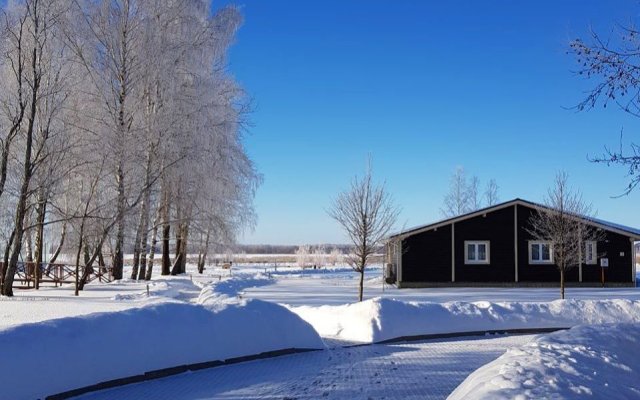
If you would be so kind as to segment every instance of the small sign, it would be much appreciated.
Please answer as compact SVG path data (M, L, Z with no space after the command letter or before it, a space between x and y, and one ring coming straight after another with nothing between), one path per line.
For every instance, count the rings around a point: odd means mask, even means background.
M600 261L600 266L603 268L607 268L609 265L608 258L601 258Z

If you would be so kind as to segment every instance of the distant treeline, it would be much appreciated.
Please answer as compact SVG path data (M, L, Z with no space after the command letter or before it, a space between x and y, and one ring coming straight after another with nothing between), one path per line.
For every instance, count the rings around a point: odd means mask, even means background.
M245 244L243 245L237 245L236 250L237 253L255 254L296 254L296 251L301 247L298 245L281 245L259 244ZM313 252L318 249L323 248L325 253L330 253L333 249L338 249L341 254L348 254L351 247L350 245L342 244L320 244L318 245L309 245L311 251ZM379 251L383 251L382 247Z

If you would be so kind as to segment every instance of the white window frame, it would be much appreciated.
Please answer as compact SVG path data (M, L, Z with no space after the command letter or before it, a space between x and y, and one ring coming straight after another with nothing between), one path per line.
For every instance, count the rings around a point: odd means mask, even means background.
M529 241L528 252L529 264L554 264L553 249L553 243L550 241ZM549 252L550 260L545 260L541 259L535 260L532 257L532 250L533 246L540 246L539 253L542 257L542 245L549 245Z
M586 265L597 265L598 263L597 246L597 241L585 241L585 255L584 260ZM590 261L588 258L589 253L588 249L590 244L592 245L592 258Z
M490 264L490 241L464 241L464 254L465 264ZM486 253L486 260L480 260L477 258L479 253L478 250L478 245L485 245ZM469 259L468 246L471 245L475 246L475 251L476 259Z

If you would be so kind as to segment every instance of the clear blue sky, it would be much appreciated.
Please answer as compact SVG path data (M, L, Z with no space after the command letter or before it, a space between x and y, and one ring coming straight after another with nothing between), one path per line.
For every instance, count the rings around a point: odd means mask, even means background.
M326 1L238 0L246 19L231 54L230 69L256 102L246 146L265 179L256 196L257 227L239 240L244 243L294 244L347 241L338 226L325 213L336 193L346 188L351 178L364 171L368 153L372 156L375 177L385 183L403 210L398 227L417 225L441 219L440 208L452 173L458 165L485 183L492 177L499 183L501 201L519 197L540 202L558 170L563 168L602 218L640 228L639 192L614 200L628 182L624 168L590 164L586 156L601 153L605 144L616 146L623 127L626 140L639 140L639 122L612 108L579 113L565 108L575 105L591 85L570 72L578 67L566 52L569 40L587 35L589 25L606 34L615 22L625 23L638 16L640 5L634 0L609 2L592 0L552 1L433 1L331 0ZM214 2L214 7L231 2Z

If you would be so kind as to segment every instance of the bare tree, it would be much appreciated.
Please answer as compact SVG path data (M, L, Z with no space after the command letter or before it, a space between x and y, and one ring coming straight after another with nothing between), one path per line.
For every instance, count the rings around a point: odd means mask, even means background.
M477 176L473 176L469 182L467 189L468 206L467 211L468 212L474 211L482 208L482 201L480 193L480 182Z
M392 198L383 184L379 186L372 183L372 173L369 167L363 178L354 177L349 189L338 195L328 213L334 219L339 223L347 234L353 246L351 254L345 258L353 269L360 274L359 279L359 301L363 301L363 285L365 269L369 265L371 257L382 243L384 239L397 220L400 210L395 206Z
M468 212L469 208L469 193L465 171L462 167L457 167L451 178L449 192L445 195L443 207L440 212L446 217L454 217Z
M495 180L496 179L491 179L487 184L484 195L486 204L488 206L493 206L499 202L498 190L499 188Z
M561 172L556 175L554 187L550 188L544 202L544 206L537 210L530 218L528 231L534 239L545 242L538 251L549 252L552 256L551 260L555 263L560 273L560 286L561 298L565 299L565 276L567 271L581 264L581 248L586 241L594 241L603 240L602 232L588 224L588 219L593 218L591 205L585 203L580 192L573 190L568 183L568 176L565 172Z
M596 83L587 95L576 107L579 111L592 109L601 103L605 108L611 103L627 113L635 117L640 117L640 32L633 26L628 27L618 26L608 38L602 38L597 32L592 31L588 42L578 39L571 41L569 51L575 58L579 66L576 74ZM631 142L629 148L625 149L621 137L618 150L606 146L604 154L589 159L593 162L609 165L619 165L626 168L629 176L629 182L623 194L628 194L640 184L640 144Z

